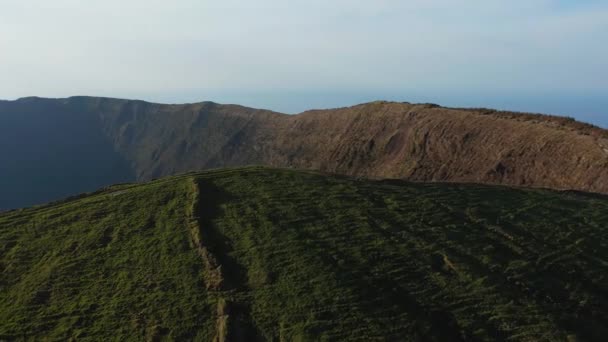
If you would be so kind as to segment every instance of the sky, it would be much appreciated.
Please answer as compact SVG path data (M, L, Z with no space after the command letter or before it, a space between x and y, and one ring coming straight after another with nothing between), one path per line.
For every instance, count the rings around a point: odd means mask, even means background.
M26 96L60 97L87 95L132 98L168 103L208 101L239 104L291 113L313 108L331 108L375 100L430 102L452 107L484 107L566 115L608 127L608 1L604 0L286 0L217 0L102 0L0 0L0 99L13 99Z

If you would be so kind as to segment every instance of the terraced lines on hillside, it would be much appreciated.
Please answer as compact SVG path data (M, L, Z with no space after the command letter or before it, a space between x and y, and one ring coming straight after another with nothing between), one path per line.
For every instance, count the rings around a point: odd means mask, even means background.
M407 336L446 338L519 339L555 339L573 333L592 339L602 336L602 322L606 322L606 289L605 266L598 260L580 256L590 248L580 236L592 237L595 256L606 255L606 227L601 222L608 222L606 200L564 195L557 193L492 187L357 181L302 172L249 169L219 173L202 177L198 184L220 199L220 215L213 220L216 231L221 232L228 245L224 249L246 274L241 280L248 283L235 297L251 305L252 318L265 337L317 337L362 339ZM537 204L538 215L531 217L524 208ZM549 257L554 251L563 251L558 263ZM596 225L581 224L585 217Z

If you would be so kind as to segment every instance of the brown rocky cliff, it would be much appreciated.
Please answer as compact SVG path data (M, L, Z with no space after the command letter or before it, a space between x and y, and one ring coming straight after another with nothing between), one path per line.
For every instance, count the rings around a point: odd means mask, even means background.
M574 123L558 123L551 118L536 120L537 116L517 115L513 118L502 113L485 114L474 111L449 109L431 106L380 102L336 110L307 112L290 118L277 137L274 154L266 161L276 166L290 166L315 169L358 176L373 177L404 178L423 181L471 182L583 190L597 192L608 192L608 144L605 131Z

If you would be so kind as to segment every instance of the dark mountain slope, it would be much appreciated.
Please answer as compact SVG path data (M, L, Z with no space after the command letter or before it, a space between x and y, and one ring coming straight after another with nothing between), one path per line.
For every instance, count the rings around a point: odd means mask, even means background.
M418 184L396 181L372 181L289 170L247 168L191 174L137 185L120 185L88 196L36 208L0 214L0 339L67 340L147 339L200 340L297 340L504 340L549 341L564 340L603 341L608 333L608 243L607 239L608 199L604 196L474 185Z
M73 102L78 103L84 113L100 116L104 133L109 137L118 151L131 162L138 180L148 180L152 178L188 171L216 167L264 163L264 157L257 152L255 144L264 143L248 141L247 138L259 133L260 129L274 127L276 121L281 122L288 118L286 115L234 105L221 105L210 102L186 105L164 105L152 104L139 101L117 101L113 99L77 98L68 100L68 105L74 106ZM229 150L233 151L227 158L222 154ZM273 134L280 133L273 130Z
M209 102L181 105L164 105L135 101L85 97L65 99L31 99L0 103L0 123L19 121L20 125L1 125L0 132L4 139L1 146L6 150L18 147L5 157L4 182L14 184L36 183L58 188L68 193L94 189L94 185L118 182L128 179L141 181L187 171L219 167L255 164L313 169L363 177L518 185L608 193L608 134L604 130L562 118L481 110L450 109L432 105L418 105L403 103L375 102L342 109L309 111L298 115L287 115L233 105L221 105ZM44 187L39 187L40 197L19 193L20 185L2 197L5 207L15 207L55 198L59 194ZM60 178L61 171L54 172L57 165L70 165L70 174L83 178L73 189ZM56 177L42 173L30 177L28 160L43 169L50 169ZM32 135L31 149L21 152L23 140ZM21 154L31 156L26 160L18 159ZM47 160L56 154L60 159Z
M41 203L79 193L92 190L114 183L133 180L133 173L128 163L114 148L108 137L100 129L101 123L98 117L66 105L61 101L35 98L28 98L17 101L0 103L0 209L12 208Z

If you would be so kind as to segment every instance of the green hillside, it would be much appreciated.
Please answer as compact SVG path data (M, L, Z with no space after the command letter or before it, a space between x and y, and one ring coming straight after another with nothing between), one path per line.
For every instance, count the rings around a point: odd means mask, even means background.
M0 214L0 340L227 340L425 340L603 341L608 334L608 196L474 185L418 184L399 181L371 181L299 171L259 168L243 168L184 175L137 185L120 185L66 201Z

